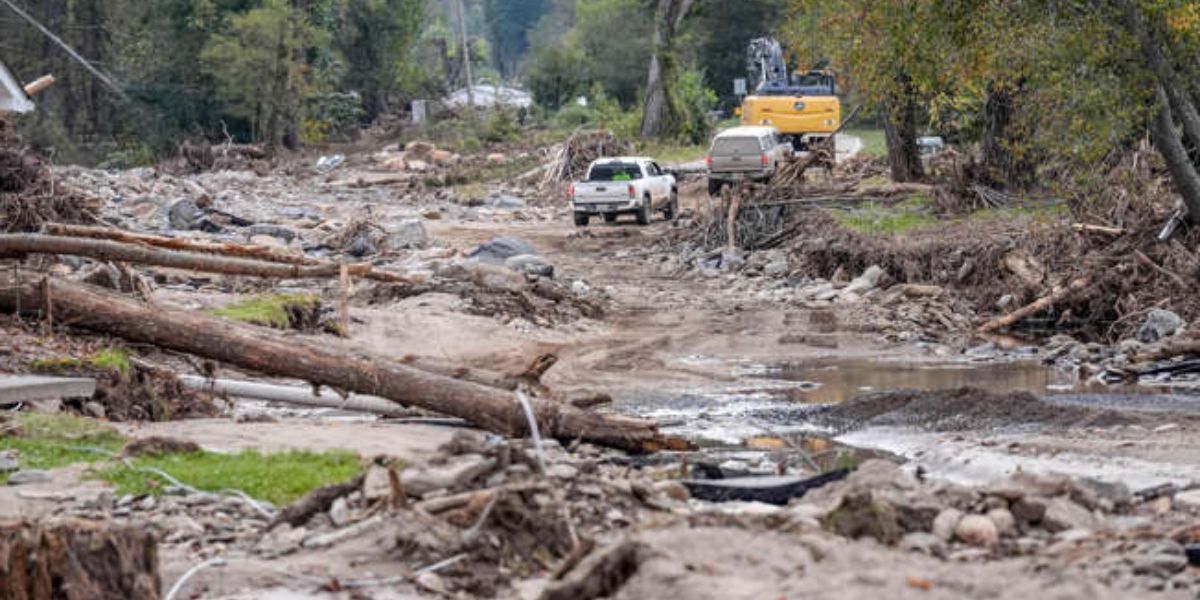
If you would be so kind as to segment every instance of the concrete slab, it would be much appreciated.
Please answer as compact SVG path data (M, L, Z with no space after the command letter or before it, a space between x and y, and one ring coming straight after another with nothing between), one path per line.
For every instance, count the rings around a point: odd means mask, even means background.
M88 378L68 378L33 376L12 376L0 375L0 405L9 405L17 403L71 398L90 397L94 394L96 387L96 380Z

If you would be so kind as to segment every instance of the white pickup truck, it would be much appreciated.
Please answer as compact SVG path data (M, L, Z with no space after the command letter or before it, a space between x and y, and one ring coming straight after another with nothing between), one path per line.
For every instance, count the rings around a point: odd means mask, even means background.
M602 215L606 222L613 223L622 214L634 214L639 225L648 225L654 212L661 211L667 220L673 219L678 212L678 189L675 177L664 172L653 159L641 157L600 158L590 165L585 180L571 185L570 194L575 224L581 227L587 226L592 216Z

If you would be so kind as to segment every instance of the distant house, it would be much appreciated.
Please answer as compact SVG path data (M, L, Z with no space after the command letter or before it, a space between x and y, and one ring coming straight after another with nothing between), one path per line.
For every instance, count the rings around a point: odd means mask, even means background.
M26 93L23 87L4 63L0 60L0 113L7 112L24 113L34 110L34 104Z
M527 92L512 88L481 84L473 86L474 104L477 108L493 108L497 106L506 106L514 108L530 108L533 104L532 96ZM442 100L444 104L453 108L461 108L470 104L470 95L464 87Z

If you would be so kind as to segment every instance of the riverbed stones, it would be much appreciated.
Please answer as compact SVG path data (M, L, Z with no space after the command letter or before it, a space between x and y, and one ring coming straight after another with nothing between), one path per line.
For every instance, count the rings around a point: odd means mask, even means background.
M1006 537L1016 536L1017 532L1016 520L1012 513L1008 510L1004 508L995 508L987 512L987 518L992 521L999 535Z
M13 472L9 477L8 484L12 486L42 483L52 480L49 471L31 469Z
M1016 501L1011 507L1011 513L1016 520L1020 523L1029 524L1037 524L1041 522L1046 513L1049 500L1045 498L1033 496L1028 496Z
M1175 494L1172 501L1175 508L1196 512L1200 511L1200 489L1193 489Z
M996 545L999 541L999 533L996 525L990 517L979 515L967 515L960 520L954 530L955 538L969 545L980 547L990 547Z
M396 228L387 235L387 248L392 251L403 250L416 250L428 248L430 241L423 219L409 219L401 222Z
M513 236L499 236L475 248L467 257L477 261L494 265L503 266L506 260L512 257L522 255L538 255L536 248L526 239Z

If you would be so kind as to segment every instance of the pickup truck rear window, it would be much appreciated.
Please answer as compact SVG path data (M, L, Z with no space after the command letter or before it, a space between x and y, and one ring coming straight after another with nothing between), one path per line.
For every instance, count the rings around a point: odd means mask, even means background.
M593 166L588 177L588 181L593 182L628 181L634 180L638 180L642 178L641 168L637 164L627 163L612 163Z
M714 143L713 152L714 155L737 155L758 154L763 151L758 138L752 137L746 137L744 138L725 138L719 139Z

